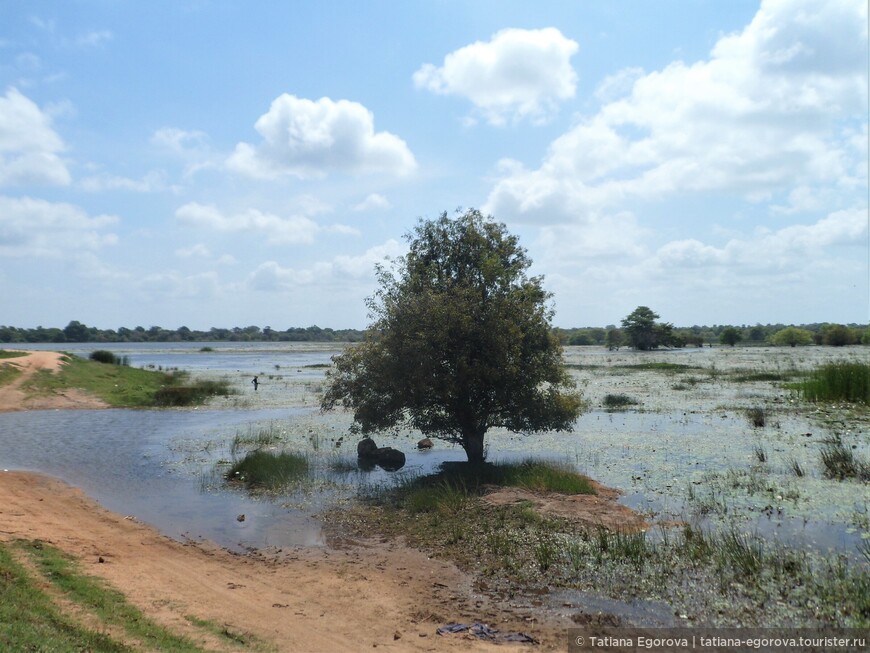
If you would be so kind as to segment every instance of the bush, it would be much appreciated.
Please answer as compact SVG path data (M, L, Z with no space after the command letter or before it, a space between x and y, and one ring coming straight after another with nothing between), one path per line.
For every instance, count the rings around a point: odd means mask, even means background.
M173 385L165 386L156 391L154 395L154 405L164 407L180 407L200 404L210 397L220 395L226 395L230 392L228 383L224 381L201 380L192 385Z
M125 356L121 357L116 356L113 352L106 350L98 350L91 352L89 359L100 363L107 364L121 365L128 366L129 364L129 358Z

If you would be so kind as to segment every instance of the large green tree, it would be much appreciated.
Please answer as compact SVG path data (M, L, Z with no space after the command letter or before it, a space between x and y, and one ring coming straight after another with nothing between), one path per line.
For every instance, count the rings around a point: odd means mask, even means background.
M631 347L640 350L648 350L671 344L673 337L673 325L669 323L657 323L659 315L646 306L639 306L621 321L622 329Z
M488 430L497 426L521 433L571 429L582 403L562 362L562 346L551 328L550 294L542 288L542 278L526 276L532 261L504 225L472 209L452 219L444 212L437 220L421 221L407 237L410 251L389 268L378 267L379 290L367 301L372 321L364 341L335 357L321 406L325 411L340 405L353 411L355 430L365 434L402 426L414 427L424 434L462 445L470 463L481 463L485 458L484 437Z

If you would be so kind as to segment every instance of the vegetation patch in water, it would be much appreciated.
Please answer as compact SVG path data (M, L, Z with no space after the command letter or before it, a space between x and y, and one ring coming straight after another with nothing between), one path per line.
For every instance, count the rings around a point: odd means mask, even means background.
M798 391L803 398L812 402L833 402L842 401L855 403L870 404L870 364L850 361L835 361L822 366L812 371L810 375L798 385Z
M309 458L301 454L289 452L274 452L258 450L250 452L242 459L234 463L226 473L226 479L232 483L240 483L251 489L266 491L278 491L297 484L308 476L309 468Z

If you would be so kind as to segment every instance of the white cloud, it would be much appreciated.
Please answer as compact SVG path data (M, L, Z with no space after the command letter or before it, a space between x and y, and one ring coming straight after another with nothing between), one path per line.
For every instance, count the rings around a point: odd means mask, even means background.
M253 271L248 280L248 285L252 290L267 291L287 291L302 286L316 284L322 286L373 279L375 266L404 253L405 247L396 240L391 239L383 244L370 248L360 256L337 256L329 261L322 261L304 269L285 268L273 261L264 262Z
M267 242L275 244L310 244L321 231L348 234L355 234L358 230L342 225L334 225L323 227L314 221L302 215L293 215L285 217L251 208L235 214L225 214L213 205L207 205L191 202L178 208L175 213L177 219L185 224L226 233L260 233L266 236Z
M272 102L268 112L257 120L255 128L263 139L258 145L240 142L225 164L232 170L255 178L272 179L287 175L303 178L318 178L336 172L356 174L384 173L398 175L408 174L416 168L416 162L406 143L398 137L388 132L375 132L373 114L361 104L346 100L335 101L325 97L316 101L283 94Z
M179 248L175 250L175 255L180 258L192 258L194 257L207 258L211 255L209 248L203 244L199 243L186 248Z
M53 128L50 116L15 88L10 88L0 100L0 186L36 184L65 185L70 184L70 175L65 164L58 154L64 150L64 142Z
M151 171L138 180L112 175L100 175L83 178L79 183L82 189L88 192L101 192L109 190L123 190L144 193L160 191L167 189L165 172Z
M204 132L195 130L191 131L168 127L156 130L151 137L151 142L156 145L165 148L178 155L185 155L201 152L205 146L207 141L207 136Z
M104 229L118 221L117 217L108 215L90 216L80 208L64 203L54 203L39 199L0 196L0 256L65 258L83 250L93 251L117 243L117 237L111 233L104 233Z
M538 170L516 169L504 176L490 193L486 209L502 216L548 221L555 215L571 222L594 208L623 205L629 199L659 199L678 193L708 191L734 193L756 202L796 186L835 185L858 168L857 154L841 126L866 117L867 4L848 0L767 0L744 31L720 38L707 59L690 65L679 61L640 77L633 73L630 91L605 105L553 142ZM602 97L613 98L618 80L605 80Z
M731 239L722 247L707 246L695 239L673 241L659 248L653 260L653 265L662 268L730 267L738 274L756 273L760 270L802 268L811 260L817 264L823 259L834 261L838 255L824 249L832 247L864 246L867 228L866 209L852 209L833 212L815 223L807 225L794 225L775 230L760 228L752 237Z
M490 41L470 44L446 55L441 67L425 64L413 74L415 86L443 95L457 95L467 98L491 125L504 125L507 121L529 118L537 122L545 121L556 109L559 103L573 97L576 90L577 76L569 61L578 49L578 44L562 35L558 29L552 27L538 30L504 29L493 35Z
M364 200L353 207L353 210L362 212L383 209L388 209L392 207L392 205L387 198L380 194L376 193L370 193Z
M173 271L163 273L158 273L145 276L138 284L139 288L151 294L167 297L186 299L194 299L213 298L221 295L222 291L218 275L214 272L209 272L186 276Z
M108 30L93 30L76 36L74 43L80 47L95 47L100 46L114 39L114 36L112 32Z

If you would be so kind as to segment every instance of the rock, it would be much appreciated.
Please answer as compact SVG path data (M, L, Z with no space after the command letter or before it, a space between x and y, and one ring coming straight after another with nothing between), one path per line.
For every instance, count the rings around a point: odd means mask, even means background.
M405 464L406 458L404 453L396 449L389 447L385 447L376 449L376 464L387 471L395 471L402 468Z
M433 448L433 444L432 440L428 438L420 439L417 444L417 448L421 450L429 449Z
M246 518L245 515L246 514L241 514L236 517L238 522L244 522Z
M372 438L365 438L359 442L357 446L357 453L360 458L370 458L375 457L378 447Z

